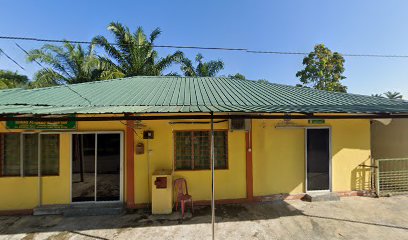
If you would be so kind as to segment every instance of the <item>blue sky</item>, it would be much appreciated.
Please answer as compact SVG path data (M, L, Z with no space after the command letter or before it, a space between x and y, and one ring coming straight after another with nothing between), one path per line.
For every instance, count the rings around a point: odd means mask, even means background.
M377 1L361 0L323 1L325 0L271 1L217 1L213 0L201 1L164 0L160 1L81 1L77 0L63 1L41 0L33 1L11 0L0 0L1 11L0 18L0 35L7 35L58 39L89 40L95 35L102 34L109 36L106 26L110 21L119 21L133 29L140 25L148 32L159 26L163 32L156 44L187 45L246 48L275 51L312 51L314 44L323 43L332 50L345 53L399 54L408 56L408 13L408 1L402 0ZM408 99L408 59L346 57L345 85L349 86L349 92L363 94L381 93L389 90L401 92ZM222 59L225 63L225 68L221 74L243 73L248 79L266 79L272 82L294 85L299 81L294 74L302 68L302 56L265 55L233 52L185 50L185 54L192 58L200 51L207 60ZM0 48L24 66L26 70L21 70L5 57L0 57L0 69L16 70L31 77L38 68L35 64L25 62L25 54L15 46L15 42L28 50L41 47L41 43L0 40ZM162 56L176 50L166 49L159 49Z

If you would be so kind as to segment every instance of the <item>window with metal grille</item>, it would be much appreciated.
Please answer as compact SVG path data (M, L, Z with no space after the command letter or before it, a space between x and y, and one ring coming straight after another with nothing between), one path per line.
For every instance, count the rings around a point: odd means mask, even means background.
M41 176L52 176L59 175L59 134L40 134L40 135L32 133L25 134L15 133L0 133L0 176L38 176L38 156L41 156ZM37 151L40 150L40 155Z
M211 153L211 131L177 131L174 133L175 137L175 170L197 170L210 169ZM228 168L228 146L227 148L228 141L227 137L228 133L227 131L214 131L214 168L219 169L224 169Z
M1 168L0 175L3 176L20 176L21 172L20 167L21 166L20 161L20 134L12 133L8 134L0 134L0 151L1 155L0 170Z

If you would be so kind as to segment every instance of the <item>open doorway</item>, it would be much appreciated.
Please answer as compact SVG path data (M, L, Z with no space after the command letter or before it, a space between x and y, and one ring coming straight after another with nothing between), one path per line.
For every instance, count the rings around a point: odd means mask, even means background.
M330 128L307 128L306 131L306 191L331 191L331 172L330 170L331 166L330 133Z
M122 201L122 133L79 133L77 134L72 134L72 187L71 198L72 202L101 202Z

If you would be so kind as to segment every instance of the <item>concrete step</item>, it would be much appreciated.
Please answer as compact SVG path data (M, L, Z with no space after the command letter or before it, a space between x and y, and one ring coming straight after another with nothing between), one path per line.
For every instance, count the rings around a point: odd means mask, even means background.
M54 215L75 216L86 216L109 215L119 215L125 212L123 203L83 203L85 204L62 205L47 205L35 208L32 215Z
M44 215L62 215L64 210L65 209L69 207L69 205L64 205L60 204L62 205L46 205L34 208L33 211L33 215L39 216Z
M336 193L330 192L326 192L324 193L308 193L301 199L304 201L313 202L332 201L339 201L340 199L340 198Z
M72 205L64 211L64 216L88 216L109 215L119 215L125 212L124 205L121 203L93 203L91 204L84 204L82 207L82 204L74 205Z

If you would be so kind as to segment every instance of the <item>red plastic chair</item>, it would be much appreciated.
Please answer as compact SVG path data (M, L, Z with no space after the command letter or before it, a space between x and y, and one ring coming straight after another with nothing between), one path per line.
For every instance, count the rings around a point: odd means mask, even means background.
M185 203L188 202L192 203L191 204L191 208L192 212L194 212L193 207L193 203L192 196L188 194L188 189L186 180L183 178L179 178L174 181L174 187L176 191L177 200L176 201L176 211L178 210L178 206L180 202L182 213L182 218L184 218L185 207Z

